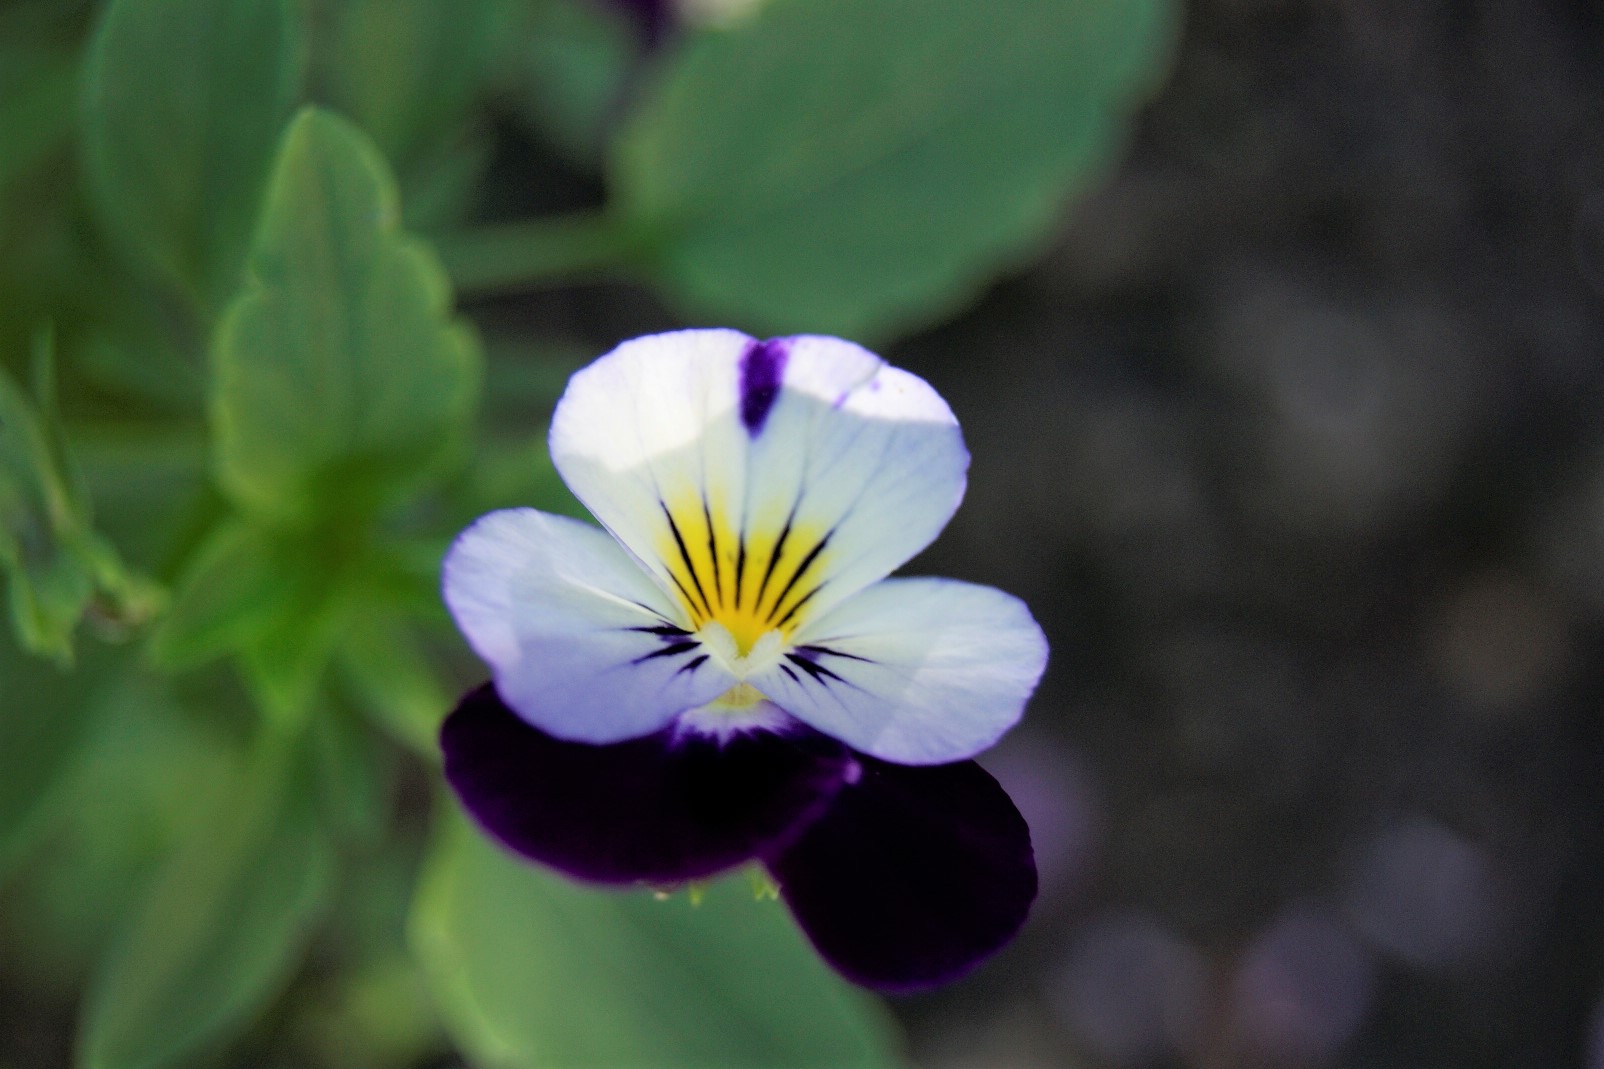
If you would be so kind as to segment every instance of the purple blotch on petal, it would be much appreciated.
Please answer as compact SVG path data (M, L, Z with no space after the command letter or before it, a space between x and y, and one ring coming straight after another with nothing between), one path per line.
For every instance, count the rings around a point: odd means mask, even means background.
M822 956L851 981L884 991L911 991L938 985L961 977L1009 942L1024 922L1038 887L1028 826L998 783L973 760L938 766L907 767L858 756L862 775L839 793L827 811L767 863L795 917Z
M740 363L741 418L750 436L755 438L760 434L780 391L788 354L788 347L785 339L771 339L764 341L753 341L748 344Z
M511 850L576 878L595 882L671 884L708 876L783 847L828 806L854 760L846 748L799 724L791 733L752 732L721 741L670 729L610 746L560 741L526 723L504 705L490 683L467 693L441 729L446 778L467 810L484 829Z

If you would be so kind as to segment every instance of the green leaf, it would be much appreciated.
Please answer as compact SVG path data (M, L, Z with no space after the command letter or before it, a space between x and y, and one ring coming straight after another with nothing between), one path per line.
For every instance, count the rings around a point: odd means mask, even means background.
M320 78L326 99L338 110L350 116L376 143L398 172L407 224L429 230L456 223L467 213L491 157L492 145L488 123L475 107L498 72L516 21L516 0L334 0L327 6L327 32L321 35Z
M95 0L8 0L0 9L0 58L15 50L25 50L43 44L67 44L81 38L88 10Z
M313 713L325 672L342 636L354 625L361 625L361 605L351 579L351 562L309 537L288 538L281 544L279 570L285 592L269 628L248 638L239 651L239 664L256 703L277 729L297 734Z
M493 136L489 131L473 127L461 136L440 140L433 149L422 150L409 159L399 177L403 203L403 219L407 228L423 233L436 234L460 225L473 208L485 173L490 164L495 147Z
M87 526L84 503L53 411L53 346L47 334L41 338L35 353L35 388L32 396L0 367L0 522L0 531L9 528L10 537L21 543L28 540L30 533L22 527L28 523L54 534Z
M388 556L362 540L341 541L334 532L277 529L234 517L226 520L201 544L183 570L170 607L151 637L150 660L167 672L188 669L225 656L235 656L260 708L280 727L296 731L310 713L331 657L360 648L373 679L366 680L388 706L386 717L412 718L422 703L433 700L435 725L449 706L418 656L411 634L395 625L406 608L396 603L419 582ZM428 598L431 607L438 604L436 554L429 563ZM428 731L432 751L432 730L414 724L411 734Z
M76 671L68 673L57 666L26 656L0 627L0 881L24 848L43 818L43 814L62 801L58 796L66 771L72 767L93 720L94 693L102 677L101 663L107 659L104 655L86 656Z
M328 6L328 25L321 74L333 106L350 115L398 167L461 125L492 74L497 55L505 46L515 10L509 0L335 0Z
M123 241L127 251L184 293L204 312L213 313L236 287L275 146L299 96L305 62L304 30L297 0L110 0L93 41L84 82L84 164L89 193L105 228Z
M104 623L117 629L141 623L158 608L164 596L156 586L126 571L113 548L92 529L87 505L54 409L54 358L51 340L46 333L36 341L34 390L32 397L0 369L0 571L6 572L11 618L24 649L68 663L72 657L72 634L98 594Z
M897 1065L888 1023L869 1000L833 976L811 951L782 906L755 900L745 879L726 880L708 887L701 905L692 906L685 895L659 901L646 892L599 891L574 885L501 853L453 816L427 869L415 908L411 935L449 1027L472 1058L484 1066L553 1069L582 1066L725 1067L848 1067Z
M362 627L351 630L340 651L340 664L346 682L357 702L392 736L415 751L433 758L438 754L438 728L454 703L433 671L413 627L391 615L379 614L366 618Z
M168 671L189 668L235 651L277 626L289 610L290 590L285 581L284 547L273 533L239 520L223 523L196 551L177 582L171 603L151 637L150 653L154 664Z
M377 847L388 830L394 796L394 751L372 736L355 716L343 709L334 709L310 722L308 728L317 787L324 823L345 842L367 848Z
M0 158L0 193L18 177L70 143L75 113L74 105L79 65L77 57L68 50L27 52L12 56L0 45L0 144L6 147Z
M190 1064L197 1055L221 1045L242 1031L280 990L299 961L312 927L332 898L334 855L317 819L299 755L271 748L220 798L211 799L201 819L156 876L145 899L102 964L87 999L80 1032L78 1063L84 1069L143 1069Z
M1059 218L1070 195L1107 165L1123 138L1123 119L1162 67L1174 34L1177 13L1171 0L1065 3L1018 0L775 0L733 30L696 35L673 58L621 138L612 175L625 217L660 241L654 275L689 312L775 334L803 330L867 338L928 320L968 297L1039 244Z
M642 46L639 32L620 8L587 0L531 0L529 24L512 59L508 89L519 116L568 159L593 171L601 168L606 142Z
M449 1045L435 1016L429 993L417 968L408 955L398 951L330 976L323 986L302 1001L291 1031L309 1056L304 1064L353 1069L394 1069L407 1066L457 1064L443 1058Z
M96 504L95 527L114 543L127 561L149 570L172 571L183 555L192 551L208 520L214 520L225 507L211 482L209 436L204 427L188 422L129 422L80 424L75 427L73 445L87 497ZM82 364L74 364L75 373L82 373Z
M0 563L11 569L8 584L8 602L13 626L22 644L32 653L51 658L63 667L70 666L73 656L73 633L88 609L94 593L94 582L89 572L75 556L57 543L51 543L48 556L31 555L12 544L4 544L5 535L0 535Z
M338 970L322 970L297 987L289 1029L303 1055L296 1064L334 1069L399 1069L444 1064L451 1049L420 968L406 945L406 924L417 878L422 844L410 835L390 835L378 848L351 852L343 867L340 894L327 922L330 936L320 951L343 966Z
M32 653L53 658L64 667L71 662L73 632L92 595L92 583L70 555L63 553L29 507L24 484L0 465L0 570L6 574L7 603L12 628L23 647ZM12 459L0 455L0 463Z
M199 546L183 569L170 606L152 635L149 653L152 664L169 672L189 669L224 656L235 655L260 709L280 728L296 731L310 712L322 674L354 613L362 611L355 577L362 573L361 543L342 541L329 531L279 529L236 517L227 519Z
M114 663L102 683L84 679L84 670L96 670L96 647L86 642L83 663L69 677L74 702L89 702L77 714L90 718L89 732L64 778L48 790L53 797L27 842L5 890L6 968L77 1002L93 969L152 874L203 811L196 800L217 797L222 784L234 780L242 763L237 732L221 729L220 718L197 715L150 673L118 669L135 667L129 662Z
M250 264L248 285L224 316L214 353L215 383L212 412L222 486L242 508L291 524L362 517L410 493L435 474L461 446L479 384L479 351L468 329L450 316L450 286L428 248L399 230L395 186L377 149L348 121L308 108L295 119L283 142Z

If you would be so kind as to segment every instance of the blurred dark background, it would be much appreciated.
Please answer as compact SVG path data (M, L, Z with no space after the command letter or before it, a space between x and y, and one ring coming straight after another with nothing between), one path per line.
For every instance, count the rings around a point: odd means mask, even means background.
M1601 956L1604 549L1604 10L1579 0L1194 0L1169 82L1140 114L1129 153L1105 186L1075 207L1045 258L946 325L898 343L884 354L935 382L958 411L974 454L970 495L952 528L909 569L996 584L1027 599L1053 639L1053 663L1025 724L986 760L1032 820L1045 892L1021 941L971 981L944 994L897 1002L918 1063L934 1067L1317 1065L1419 1067L1604 1065L1592 1024L1604 966ZM559 324L593 349L676 322L640 291L602 287L478 305L489 322ZM529 170L554 164L514 151L501 165L527 190Z

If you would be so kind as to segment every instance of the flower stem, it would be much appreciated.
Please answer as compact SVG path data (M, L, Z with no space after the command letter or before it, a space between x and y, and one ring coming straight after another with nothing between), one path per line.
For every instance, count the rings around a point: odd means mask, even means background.
M582 212L477 228L439 238L438 253L459 294L470 295L556 286L616 273L628 267L640 249L639 237L611 216L593 212Z

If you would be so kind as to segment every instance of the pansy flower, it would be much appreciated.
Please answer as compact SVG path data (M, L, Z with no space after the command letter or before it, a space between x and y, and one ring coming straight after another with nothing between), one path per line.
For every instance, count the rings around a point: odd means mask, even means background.
M461 534L443 562L444 599L470 645L490 666L493 681L467 695L442 727L446 777L473 818L509 849L585 882L670 886L759 861L821 955L850 980L888 991L927 987L962 975L1014 936L1037 890L1028 828L1006 794L972 759L1016 723L1046 664L1046 641L1023 602L992 588L944 579L886 577L934 539L960 504L969 458L951 410L926 382L845 341L812 335L761 341L728 330L690 330L629 340L573 376L553 416L549 444L558 472L604 528L526 508L489 513Z

